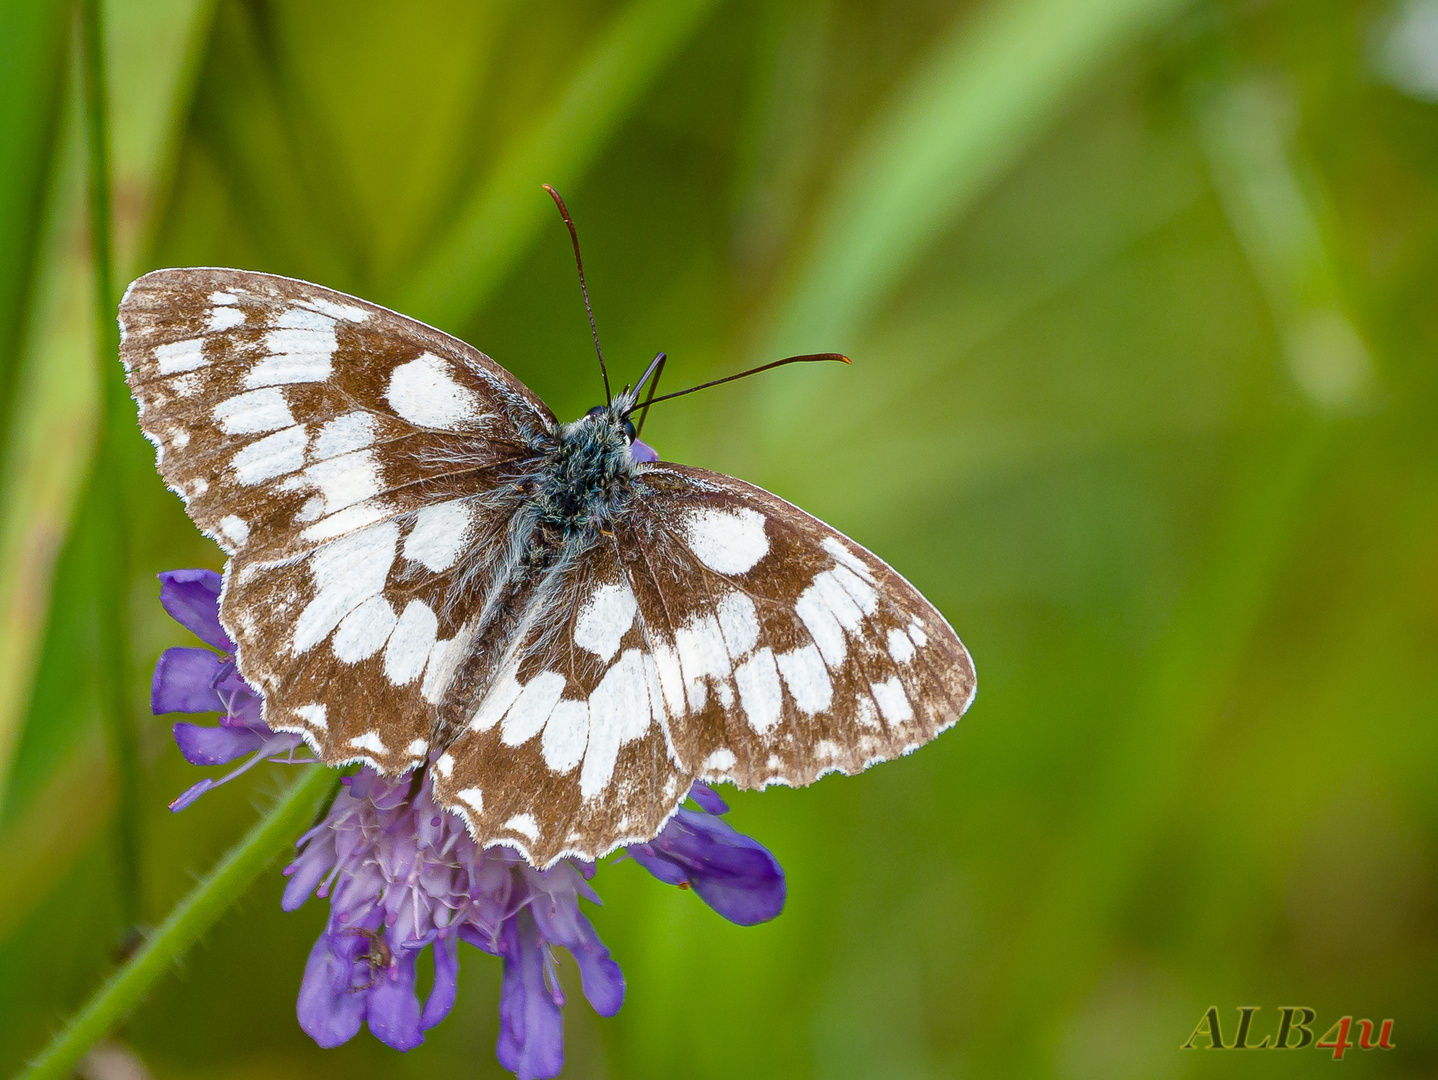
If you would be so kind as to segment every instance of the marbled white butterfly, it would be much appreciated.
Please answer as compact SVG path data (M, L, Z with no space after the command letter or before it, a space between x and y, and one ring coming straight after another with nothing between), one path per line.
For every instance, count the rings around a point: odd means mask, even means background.
M560 423L536 395L488 357L461 341L384 308L312 284L260 272L197 268L153 271L131 284L121 304L122 358L164 481L183 498L191 519L228 554L221 611L242 675L263 693L269 726L301 734L326 764L364 762L391 776L431 762L436 799L465 818L477 842L512 844L540 867L567 855L591 859L656 834L696 781L804 785L833 770L851 774L914 749L956 722L974 697L975 673L966 650L940 613L886 563L779 497L732 477L637 455L630 417L638 391L626 391L572 423Z

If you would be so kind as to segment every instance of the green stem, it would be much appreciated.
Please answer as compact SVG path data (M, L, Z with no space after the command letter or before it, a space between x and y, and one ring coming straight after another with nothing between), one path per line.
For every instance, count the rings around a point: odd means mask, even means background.
M99 621L100 707L118 778L115 842L118 903L122 942L132 935L139 918L139 778L137 736L129 698L129 660L125 592L128 570L128 533L119 485L113 416L119 345L114 281L109 133L103 27L99 0L79 0L88 166L95 343L99 397L89 492L97 531L91 542L96 562L95 586Z
M174 909L162 925L149 936L128 963L108 979L76 1017L28 1067L17 1080L65 1080L90 1047L127 1016L154 983L173 968L176 960L218 921L231 904L238 900L271 862L309 825L322 799L337 788L339 777L335 771L321 767L308 767L278 802Z

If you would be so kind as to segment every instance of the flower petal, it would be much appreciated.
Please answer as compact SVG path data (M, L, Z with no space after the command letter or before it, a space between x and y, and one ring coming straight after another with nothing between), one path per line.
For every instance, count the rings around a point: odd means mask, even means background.
M631 461L636 464L653 462L659 460L659 456L655 450L647 444L636 438L630 443L629 454Z
M226 653L234 653L235 645L220 625L218 615L222 578L214 571L189 569L164 572L158 575L161 584L160 601L169 615L208 644Z
M786 897L786 884L783 869L768 850L751 838L736 831L722 819L711 815L682 809L650 843L629 848L632 856L658 878L673 883L676 870L706 903L725 918L740 925L751 925L771 919L782 911Z
M415 959L419 950L395 949L390 967L376 972L374 984L368 993L367 1023L372 1034L382 1042L394 1049L404 1051L418 1047L424 1040L420 1019L422 1014L415 990Z
M527 909L522 909L505 924L504 969L500 1007L500 1030L496 1053L501 1065L515 1074L518 1080L546 1080L559 1075L563 1065L562 1012L545 984L543 954L534 920Z
M316 835L313 829L307 842L286 871L289 876L283 893L281 905L283 911L295 911L306 901L335 866L335 848L332 831L326 827Z
M330 934L322 934L313 947L307 962L297 1002L297 1015L301 1028L322 1047L331 1048L341 1045L357 1034L364 1019L367 995L350 991L350 980L353 963L349 956L336 956L331 947Z
M452 931L434 941L433 945L434 981L431 992L425 1003L420 1022L422 1029L429 1030L446 1017L455 1003L457 991L459 936Z
M562 946L571 952L580 970L584 994L596 1012L603 1016L611 1016L618 1012L624 1001L625 984L622 972L600 939L595 929L579 909L574 885L582 883L582 878L575 868L561 864L548 871L536 871L527 867L525 873L532 890L532 897L528 909L535 919L541 941Z
M232 661L224 664L215 683L215 689L227 713L223 722L230 724L242 724L268 732L269 728L261 720L262 697L240 677Z
M172 812L180 812L192 804L202 795L215 786L215 781L211 778L207 777L194 784L168 805L168 809Z
M682 867L668 858L655 852L652 843L629 845L626 849L626 854L663 883L676 886L689 884L689 877Z
M606 1017L615 1015L623 1005L626 987L622 971L587 918L580 912L577 917L579 940L573 943L565 942L580 969L583 993L596 1013Z
M707 813L715 815L722 815L727 813L729 808L726 802L708 785L697 781L691 786L689 797Z
M174 724L173 731L175 740L186 760L195 765L216 765L223 764L259 749L266 742L262 735L246 727L207 726L181 722Z
M151 700L152 712L157 715L176 712L191 713L222 712L225 706L213 685L223 665L222 659L210 650L193 647L174 647L164 651L157 662L152 677Z

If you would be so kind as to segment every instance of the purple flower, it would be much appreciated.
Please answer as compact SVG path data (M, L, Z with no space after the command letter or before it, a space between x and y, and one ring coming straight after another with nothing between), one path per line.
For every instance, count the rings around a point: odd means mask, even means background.
M654 462L659 460L659 456L655 450L647 444L636 438L631 442L629 452L631 461L637 464Z
M208 570L179 570L160 574L162 604L171 616L224 655L203 648L177 647L166 650L157 662L152 679L151 703L154 714L222 712L218 727L178 722L172 731L183 756L195 765L222 765L249 754L245 762L221 778L203 778L169 804L172 811L183 810L207 791L239 776L264 759L297 763L314 759L293 756L303 740L298 735L274 732L261 719L261 698L239 675L232 660L235 646L219 623L220 575Z
M365 767L347 778L323 820L299 839L283 896L284 910L295 910L313 894L330 900L329 917L308 958L296 1007L301 1027L323 1047L339 1046L366 1026L377 1039L401 1051L416 1047L455 1004L461 942L503 959L498 1059L522 1080L555 1077L563 1065L562 1005L566 1002L554 962L555 949L568 949L578 968L583 995L601 1016L616 1014L624 1001L625 979L577 901L600 902L589 883L594 865L569 858L538 871L510 847L479 848L459 818L435 804L427 770L416 785L412 774L390 780ZM219 726L176 723L175 738L187 760L200 765L223 764L249 754L242 765L220 781L201 780L171 805L181 810L205 791L266 759L292 761L300 737L274 732L261 721L261 697L237 674L232 657L234 646L218 622L219 576L203 570L161 574L163 603L171 615L218 651L174 647L160 656L151 689L155 712L221 712ZM723 917L747 926L776 916L785 904L784 873L770 852L720 819L729 809L713 789L696 783L689 794L699 809L681 808L652 841L628 847L628 854L663 882L691 889ZM434 983L423 1002L416 991L416 962L425 949L433 949Z
M459 942L465 942L504 959L499 1056L502 1064L524 1078L557 1076L563 1056L560 1008L564 1000L553 963L553 948L568 948L579 966L584 994L602 1016L617 1012L625 996L623 976L578 905L578 897L599 902L580 869L571 860L537 872L510 848L478 849L459 818L436 805L428 772L413 796L410 776L387 780L367 767L346 781L325 819L298 841L299 853L290 867L282 907L293 911L314 893L330 898L330 916L306 966L298 1003L300 1026L322 1046L338 1046L353 1037L363 1024L386 1045L405 1051L422 1043L424 1031L444 1018L455 1001ZM435 981L422 1006L415 990L415 963L421 951L434 947Z
M702 808L696 811L681 807L655 838L644 844L628 845L627 853L662 882L692 888L701 899L726 919L740 925L752 925L772 919L782 911L786 898L786 880L781 866L767 848L731 827L720 818L729 808L713 789L696 781L689 797Z

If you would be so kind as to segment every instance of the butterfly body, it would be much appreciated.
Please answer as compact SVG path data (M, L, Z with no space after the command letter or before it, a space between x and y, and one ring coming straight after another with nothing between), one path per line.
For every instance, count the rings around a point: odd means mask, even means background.
M593 543L624 510L638 465L631 456L632 424L626 432L628 406L632 405L632 396L622 394L612 406L593 409L584 417L561 427L545 451L531 484L541 523L560 530L568 542Z
M972 661L942 615L878 557L781 499L729 476L651 459L634 440L628 391L567 425L498 364L464 343L385 309L305 282L239 270L159 270L134 282L121 305L122 360L165 481L184 498L190 515L229 555L220 612L243 676L263 694L270 727L301 733L326 763L366 762L388 775L429 767L437 801L464 817L478 842L513 845L539 866L570 854L587 858L654 836L696 781L803 785L830 771L853 773L918 747L962 716L975 693Z

